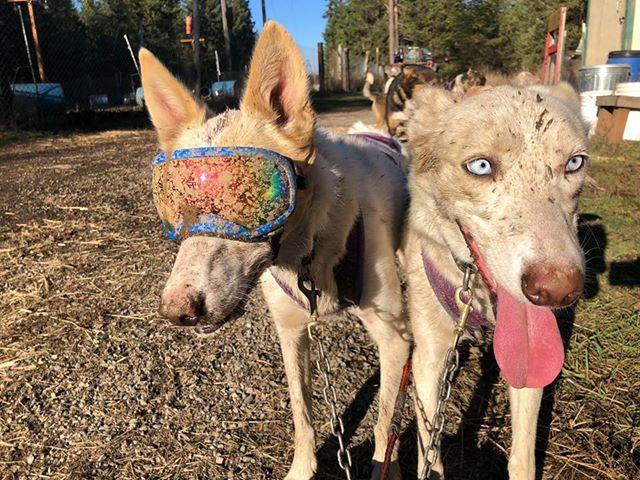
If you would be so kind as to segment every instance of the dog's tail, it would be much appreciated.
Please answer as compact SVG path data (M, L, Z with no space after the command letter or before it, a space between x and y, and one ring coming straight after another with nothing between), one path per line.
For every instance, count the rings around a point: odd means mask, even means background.
M374 96L371 92L371 87L373 84L375 79L373 73L369 72L367 72L365 80L365 82L362 93L367 98L373 102L375 102L376 98Z

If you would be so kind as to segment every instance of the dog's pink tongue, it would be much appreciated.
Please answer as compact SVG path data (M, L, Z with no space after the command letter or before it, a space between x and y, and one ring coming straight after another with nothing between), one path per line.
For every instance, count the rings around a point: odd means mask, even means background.
M555 316L550 309L519 301L513 297L501 286L497 284L497 314L494 338L494 354L504 377L510 385L516 388L541 388L551 383L558 375L564 362L564 348Z

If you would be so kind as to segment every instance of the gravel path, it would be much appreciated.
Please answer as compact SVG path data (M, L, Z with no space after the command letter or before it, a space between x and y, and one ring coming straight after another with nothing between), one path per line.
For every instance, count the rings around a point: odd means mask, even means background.
M61 135L9 144L0 155L0 478L139 479L282 479L292 456L292 429L284 374L275 332L260 296L253 294L245 315L214 338L202 338L188 330L170 326L156 314L159 295L177 249L161 235L151 201L149 163L157 148L151 130L125 130L93 134ZM448 420L444 453L449 479L500 479L506 472L505 449L509 446L508 407L491 355L483 356L480 348L465 356L464 372L458 378ZM368 478L378 381L376 353L362 326L352 318L327 318L326 338L340 401L346 413L357 478ZM315 424L318 429L319 479L341 479L335 460L335 443L327 438L327 422L322 402L315 401ZM415 470L414 428L409 411L400 455L408 479ZM370 111L334 113L322 116L319 123L344 129L356 118L368 118ZM557 474L562 464L547 456L547 469ZM316 401L321 391L316 377ZM562 478L589 478L576 474Z

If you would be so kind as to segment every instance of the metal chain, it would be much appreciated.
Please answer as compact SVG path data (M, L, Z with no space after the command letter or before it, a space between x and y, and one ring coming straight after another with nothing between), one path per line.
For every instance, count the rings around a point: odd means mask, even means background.
M475 268L471 265L465 265L463 285L455 291L455 300L460 312L458 321L455 327L453 341L446 353L443 372L440 381L439 396L435 412L431 422L431 428L429 434L429 441L423 451L424 466L418 480L427 480L438 457L441 438L445 423L444 413L451 394L453 378L459 366L459 356L458 347L460 339L464 332L468 316L473 309L471 305L474 293L470 287L470 283L475 273Z
M315 287L315 284L309 272L308 264L303 264L303 270L298 279L298 287L309 300L310 320L307 326L307 332L309 340L315 343L318 351L318 358L315 362L316 367L322 377L324 385L323 390L324 402L329 410L329 419L331 426L331 432L338 442L337 460L340 467L345 473L347 480L352 480L351 472L352 464L352 458L348 447L344 439L345 431L342 418L338 414L337 395L334 387L331 381L331 371L322 340L318 335L314 335L314 327L318 327L318 316L317 300L320 293Z

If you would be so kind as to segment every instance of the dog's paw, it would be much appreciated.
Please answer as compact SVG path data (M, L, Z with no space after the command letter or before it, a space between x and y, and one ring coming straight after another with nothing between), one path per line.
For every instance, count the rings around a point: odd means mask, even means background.
M399 464L397 460L391 463L385 480L401 480L401 472ZM373 467L371 476L371 480L380 480L381 478L383 463L375 460L372 463Z
M287 475L284 480L311 480L314 478L317 466L316 460L314 458L313 461L301 462L294 462L291 467Z
M312 471L303 472L290 470L286 477L285 476L284 480L313 480L315 475L316 474Z

